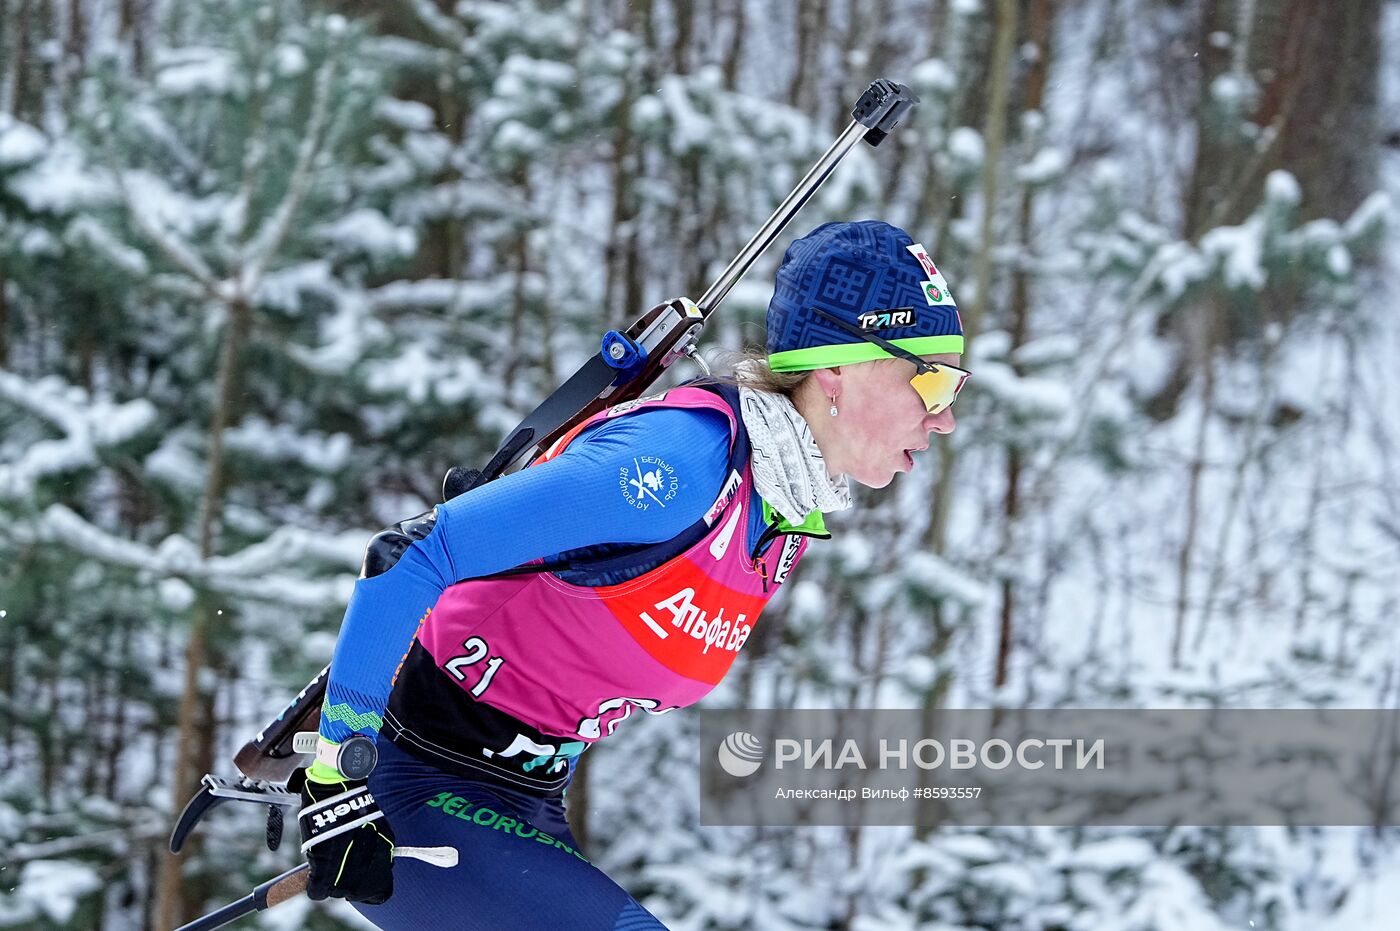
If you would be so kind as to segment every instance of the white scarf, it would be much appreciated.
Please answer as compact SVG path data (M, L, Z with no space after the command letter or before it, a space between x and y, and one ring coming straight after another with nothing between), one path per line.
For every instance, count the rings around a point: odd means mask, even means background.
M778 513L794 525L800 525L811 511L819 510L825 513L842 510L851 507L849 486L845 474L831 480L820 451L805 419L787 398L777 394L740 387L741 413L752 447L751 464L757 491Z

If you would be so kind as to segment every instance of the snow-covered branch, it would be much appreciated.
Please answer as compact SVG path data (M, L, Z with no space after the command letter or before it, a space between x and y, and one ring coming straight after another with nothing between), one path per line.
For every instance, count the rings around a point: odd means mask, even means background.
M267 141L263 132L255 132L249 134L244 148L239 188L230 202L223 218L224 231L229 236L241 239L247 232L250 207L253 201L254 192L260 182L268 149ZM255 98L254 120L256 125L261 123L264 88L268 85L270 77L267 64L267 54L259 56L254 78L251 85Z
M148 573L158 578L178 578L219 593L315 610L344 597L350 576L310 577L292 571L310 561L352 573L358 569L365 541L371 535L369 531L349 531L338 534L320 534L300 528L281 528L264 540L229 556L200 560L194 542L181 536L171 536L153 548L97 527L66 506L55 504L46 509L40 519L15 525L5 533L21 543L44 543L62 546L107 565Z
M68 385L54 376L33 382L0 369L0 397L46 421L63 434L62 438L31 443L16 460L0 463L0 495L20 497L29 493L34 483L44 476L89 465L96 460L99 449L120 443L148 427L156 418L155 407L143 398L117 404L99 399L92 401L81 387Z
M146 205L139 203L131 190L127 172L113 168L112 174L124 205L133 223L146 239L154 245L170 262L198 283L207 295L222 301L224 297L224 290L216 275L198 254L194 248L177 233L151 216ZM116 164L116 155L111 155L112 163Z
M301 142L285 196L248 245L244 254L244 263L240 276L240 292L248 296L255 291L273 256L283 243L292 221L311 186L318 155L326 136L338 58L332 53L322 65L315 76L311 116L306 132Z
M76 218L68 227L67 234L69 241L82 243L98 253L111 264L133 277L141 278L149 274L149 263L143 253L123 243L104 225L92 217L87 215Z
M461 23L443 13L432 0L411 0L410 6L419 20L443 46L453 49L460 49L467 37L465 30Z

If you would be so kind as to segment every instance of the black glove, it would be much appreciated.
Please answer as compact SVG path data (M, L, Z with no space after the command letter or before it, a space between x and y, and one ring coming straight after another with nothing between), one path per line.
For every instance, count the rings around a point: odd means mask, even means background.
M313 778L298 769L302 807L298 819L302 842L301 849L310 866L306 893L308 898L315 900L337 897L369 905L378 905L388 900L393 891L392 860L394 845L393 832L363 780Z

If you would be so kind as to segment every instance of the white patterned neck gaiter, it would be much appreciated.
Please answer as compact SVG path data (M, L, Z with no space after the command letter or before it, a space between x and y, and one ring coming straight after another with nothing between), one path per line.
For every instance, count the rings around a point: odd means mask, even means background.
M828 513L846 509L852 505L847 477L842 475L834 480L829 477L825 462L806 421L789 399L780 395L740 387L741 413L752 447L751 463L757 491L779 514L794 525L800 524L812 510Z

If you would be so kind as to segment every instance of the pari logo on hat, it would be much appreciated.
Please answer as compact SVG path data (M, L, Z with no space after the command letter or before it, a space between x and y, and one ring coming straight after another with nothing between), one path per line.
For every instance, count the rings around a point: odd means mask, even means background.
M948 284L922 245L914 242L906 232L880 220L824 224L790 245L777 272L774 294L767 313L769 362L774 371L799 371L861 362L888 357L884 350L869 342L853 340L852 335L811 312L816 307L866 331L879 331L882 337L917 355L963 352L962 324Z
M917 325L916 308L908 307L884 311L869 312L859 315L857 322L859 327L863 330L879 330L893 328L905 328Z

